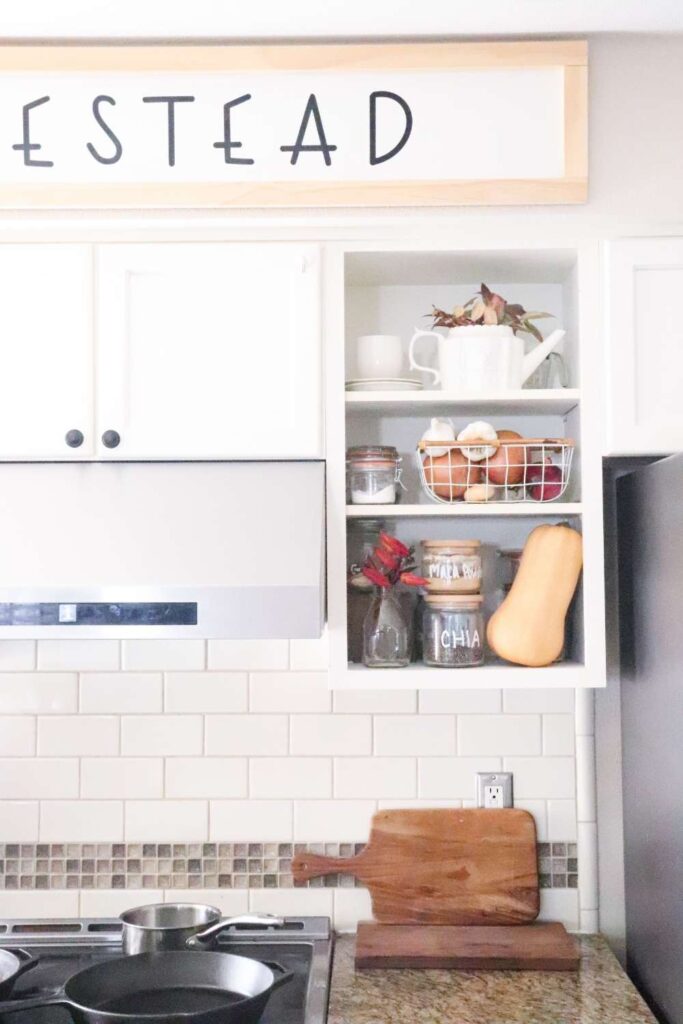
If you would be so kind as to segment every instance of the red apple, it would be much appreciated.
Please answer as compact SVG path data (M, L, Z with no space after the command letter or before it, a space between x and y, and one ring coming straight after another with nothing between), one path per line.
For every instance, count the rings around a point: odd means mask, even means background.
M554 464L539 464L529 466L526 472L526 482L528 486L528 494L534 501L549 501L559 497L563 489L562 478L562 470Z

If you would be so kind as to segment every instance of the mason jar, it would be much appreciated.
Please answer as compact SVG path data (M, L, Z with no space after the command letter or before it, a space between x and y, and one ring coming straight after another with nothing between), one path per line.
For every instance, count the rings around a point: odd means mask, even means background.
M435 540L423 540L422 574L429 582L429 594L446 593L475 594L480 591L482 575L481 543L477 540L459 541Z
M438 595L428 594L424 599L422 624L423 664L433 667L458 668L475 667L484 663L484 619L482 609L483 598L479 595Z
M400 465L401 459L395 446L372 446L366 445L347 449L347 485L348 499L351 504L394 504L396 500L396 490L400 477Z

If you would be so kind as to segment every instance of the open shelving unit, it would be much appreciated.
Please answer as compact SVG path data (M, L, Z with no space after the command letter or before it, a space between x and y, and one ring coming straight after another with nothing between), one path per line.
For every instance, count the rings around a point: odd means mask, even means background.
M330 677L332 687L353 689L547 687L585 688L606 685L605 665L601 469L599 450L600 398L586 352L595 351L596 299L592 291L597 256L589 246L467 249L368 247L341 247L329 271L328 288L333 309L344 308L329 330L327 368L328 520L328 619L330 638ZM484 553L484 610L487 618L502 599L502 567L496 549L522 547L530 531L541 523L567 522L584 535L584 571L568 620L566 660L538 670L503 663L488 652L484 666L469 670L431 668L417 662L403 669L370 669L348 659L347 542L367 520L382 524L420 553L419 542L426 539L479 539ZM425 378L423 391L345 391L345 380L355 378L355 338L362 334L398 334L406 352L415 326L426 327L424 316L433 305L449 308L473 295L482 280L511 301L555 313L556 319L539 323L549 331L560 325L567 331L563 353L569 376L567 388L548 390L525 387L515 391L460 395L431 388ZM522 501L479 504L434 502L422 489L414 449L432 417L450 417L457 430L478 418L528 437L571 437L576 445L569 487L558 501ZM347 505L344 455L348 447L362 444L394 445L400 452L405 489L396 505ZM429 338L421 341L420 360L430 362Z

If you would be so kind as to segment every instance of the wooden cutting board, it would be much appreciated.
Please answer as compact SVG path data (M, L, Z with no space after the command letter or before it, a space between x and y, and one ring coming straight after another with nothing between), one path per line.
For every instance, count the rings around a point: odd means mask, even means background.
M353 875L370 889L374 919L384 923L470 925L519 925L535 920L539 907L535 822L527 811L511 809L410 809L380 811L373 817L369 843L357 857L336 859L309 853L296 855L292 871L296 882L337 873Z
M560 923L535 923L519 926L453 926L431 925L424 926L379 924L372 922L360 922L357 933L355 963L357 969L390 969L394 968L427 969L565 971L578 970L580 957L577 943Z

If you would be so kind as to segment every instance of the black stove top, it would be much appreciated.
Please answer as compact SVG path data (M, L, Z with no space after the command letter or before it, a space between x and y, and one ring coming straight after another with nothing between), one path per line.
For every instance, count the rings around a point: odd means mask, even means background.
M254 929L234 926L220 936L216 949L261 960L276 961L295 974L293 981L274 992L259 1024L324 1024L326 1018L333 944L329 921L325 918L286 918L283 928ZM11 997L14 1001L58 991L70 976L88 966L121 956L121 926L118 920L92 919L88 920L34 921L0 921L0 948L23 949L39 959L39 965L18 979ZM68 1010L52 1007L18 1012L0 1017L0 1024L73 1024Z

